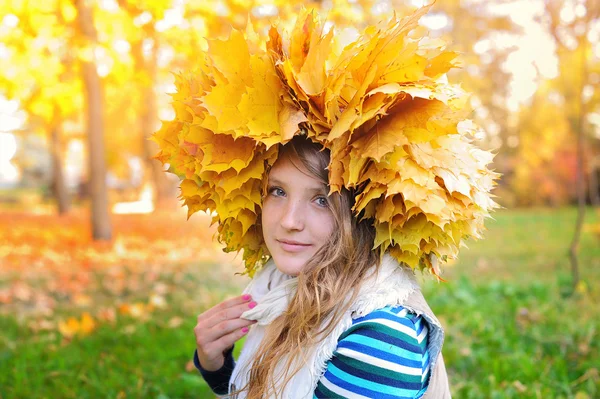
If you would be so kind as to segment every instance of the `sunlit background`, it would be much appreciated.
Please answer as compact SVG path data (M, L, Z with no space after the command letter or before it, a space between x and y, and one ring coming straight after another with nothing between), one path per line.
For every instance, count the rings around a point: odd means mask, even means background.
M178 200L177 179L152 158L159 149L147 138L174 114L170 104L175 72L194 70L209 39L227 37L232 27L243 30L248 17L264 37L272 22L290 27L301 6L318 8L343 39L352 40L364 27L396 14L406 14L429 2L416 0L327 0L312 2L293 0L78 0L0 0L0 397L213 397L190 363L195 315L240 290L248 280L234 273L243 270L240 255L222 253L208 215L196 214L186 222L187 211ZM463 249L459 261L446 265L444 285L424 281L424 290L449 333L444 348L454 395L459 398L600 398L599 348L600 208L600 0L437 0L412 36L446 39L449 48L461 53L459 66L448 74L449 81L472 93L470 118L483 128L478 145L497 154L491 167L503 175L493 193L504 208L488 221L486 239Z
M109 188L123 187L140 197L153 166L146 160L153 150L141 141L157 128L160 119L172 119L168 93L174 91L172 71L193 69L196 52L205 47L207 38L227 36L230 25L242 28L247 14L265 30L274 19L291 19L298 3L270 1L136 2L105 0L94 2L92 9L97 32L97 42L85 42L77 26L76 9L70 2L56 1L36 4L8 2L0 22L0 61L2 66L0 102L0 188L41 188L50 186L54 178L50 147L58 144L64 183L71 193L86 181L85 104L80 62L91 58L104 87L104 139L106 143L107 181ZM462 68L453 71L450 78L475 94L471 98L474 119L485 128L484 146L500 149L496 162L497 170L505 175L498 190L502 205L564 205L575 200L575 134L582 129L586 141L585 180L599 171L595 160L600 136L600 115L598 108L600 26L594 6L583 1L437 1L432 12L421 20L422 34L449 39L452 48L463 52ZM366 24L385 18L394 10L404 12L427 3L420 1L324 1L320 4L334 25L354 33ZM598 196L594 186L588 196Z

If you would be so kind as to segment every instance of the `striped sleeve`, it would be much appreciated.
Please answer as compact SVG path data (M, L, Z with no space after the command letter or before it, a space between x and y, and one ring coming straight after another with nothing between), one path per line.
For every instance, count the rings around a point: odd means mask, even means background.
M381 308L363 317L355 319L352 326L340 336L336 350L327 365L326 371L319 381L314 393L314 398L346 398L365 399L369 398L392 399L413 399L420 398L428 387L429 371L429 355L427 349L427 324L422 317L408 311L401 306Z

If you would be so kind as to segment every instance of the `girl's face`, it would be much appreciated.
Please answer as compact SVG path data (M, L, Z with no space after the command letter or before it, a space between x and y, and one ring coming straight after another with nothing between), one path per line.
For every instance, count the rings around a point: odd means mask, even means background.
M308 261L329 238L333 231L334 225L334 217L329 207L327 194L328 190L320 181L313 177L306 171L300 171L287 156L278 159L271 169L269 174L266 197L263 202L262 215L263 236L267 247L277 267L281 272L289 275L296 276L302 271ZM297 165L302 165L300 161L296 161Z

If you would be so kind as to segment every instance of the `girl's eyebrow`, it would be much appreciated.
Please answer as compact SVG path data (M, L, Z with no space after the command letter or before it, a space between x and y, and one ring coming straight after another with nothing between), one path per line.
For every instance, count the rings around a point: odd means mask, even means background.
M327 193L326 187L324 185L320 185L319 187L315 186L308 189L308 191L313 192L318 192ZM275 178L268 177L268 184L274 184L282 186L286 186L286 183L285 183Z

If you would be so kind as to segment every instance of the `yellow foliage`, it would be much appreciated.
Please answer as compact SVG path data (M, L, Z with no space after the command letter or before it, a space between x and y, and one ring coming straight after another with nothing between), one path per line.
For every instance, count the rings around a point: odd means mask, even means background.
M80 320L74 317L70 317L67 321L62 321L58 323L58 328L61 334L66 337L70 338L78 334L83 335L87 335L91 333L96 327L96 322L88 312L84 312Z
M344 35L335 35L339 26L327 31L314 11L303 9L288 36L272 25L266 46L262 45L251 27L244 32L234 29L226 40L210 40L201 68L193 73L177 76L174 98L175 120L165 123L153 138L162 148L156 159L171 166L170 171L182 177L181 194L190 215L199 210L216 210L215 222L219 222L218 237L227 252L244 250L246 273L251 276L269 257L257 220L261 211L260 189L265 169L276 161L278 144L284 144L298 133L330 149L329 181L331 194L344 187L357 189L353 213L360 218L372 218L376 234L374 249L381 255L387 250L400 261L413 268L426 269L439 279L439 261L454 260L466 237L480 238L484 219L497 205L491 198L490 192L499 176L486 168L495 155L477 148L472 144L477 127L466 119L468 95L458 86L447 83L445 76L457 54L446 50L442 40L417 40L407 37L431 6L427 6L404 18L395 17L377 26L368 27L355 41L341 46Z

